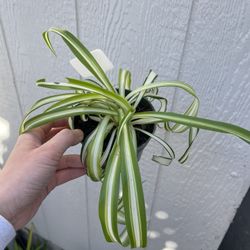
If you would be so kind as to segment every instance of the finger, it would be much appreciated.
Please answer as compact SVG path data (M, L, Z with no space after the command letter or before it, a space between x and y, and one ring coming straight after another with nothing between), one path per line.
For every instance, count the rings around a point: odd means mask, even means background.
M29 133L33 135L38 139L39 139L41 143L45 140L49 132L52 128L62 127L67 128L69 127L68 122L66 119L61 119L63 120L58 120L41 126L37 128L35 128L28 132L26 133Z
M60 170L70 168L84 168L85 170L85 167L83 163L81 162L80 157L79 155L73 154L71 155L64 155L61 159L58 165L57 170Z
M74 168L70 168L66 169L60 170L56 172L56 184L57 186L82 176L86 174L86 171L84 169Z
M39 149L48 153L49 156L53 159L60 160L63 154L69 147L77 144L82 141L83 137L83 133L81 130L77 129L73 130L67 129L63 129L52 138L41 146Z
M57 186L65 183L72 180L82 176L86 174L86 169L84 168L66 168L68 169L64 169L56 171L55 175L48 185L46 189L45 188L44 193L42 196L42 200Z
M65 119L61 119L47 124L37 128L31 129L33 130L24 133L19 136L17 143L19 145L25 145L25 148L30 149L38 147L46 140L46 136L52 127L68 127L68 121ZM22 142L26 141L25 142L25 143Z
M46 142L52 138L58 133L62 130L66 128L67 127L55 127L57 128L52 128L47 134L45 140L44 138L44 142Z

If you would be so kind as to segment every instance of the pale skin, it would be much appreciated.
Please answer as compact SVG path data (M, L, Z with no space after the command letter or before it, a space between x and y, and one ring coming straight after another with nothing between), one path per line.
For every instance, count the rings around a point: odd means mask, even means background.
M19 136L15 146L8 159L4 167L0 172L0 215L4 216L13 225L16 230L21 228L28 223L37 211L42 202L53 189L57 186L86 174L86 170L80 159L79 155L64 155L65 151L71 146L75 145L82 141L83 137L82 131L77 129L73 130L67 129L67 121L58 121L32 130Z

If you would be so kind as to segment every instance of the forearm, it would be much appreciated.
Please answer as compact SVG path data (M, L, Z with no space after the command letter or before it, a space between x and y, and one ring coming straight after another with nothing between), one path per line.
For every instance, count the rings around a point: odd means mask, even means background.
M7 174L5 170L1 170L0 175L0 215L1 215L7 220L15 227L15 215L14 217L15 212L13 211L14 207L13 205L15 198L13 195L13 190L12 192L13 184L13 180L9 179Z

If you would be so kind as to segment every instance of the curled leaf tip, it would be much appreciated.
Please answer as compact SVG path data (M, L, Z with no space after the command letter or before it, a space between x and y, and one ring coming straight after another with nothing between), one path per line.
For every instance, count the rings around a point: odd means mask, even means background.
M42 33L43 38L46 44L54 55L56 56L56 53L51 43L49 36L49 32L54 30L50 28L49 30Z
M37 83L41 82L45 82L47 80L44 78L40 79L39 79L35 82Z

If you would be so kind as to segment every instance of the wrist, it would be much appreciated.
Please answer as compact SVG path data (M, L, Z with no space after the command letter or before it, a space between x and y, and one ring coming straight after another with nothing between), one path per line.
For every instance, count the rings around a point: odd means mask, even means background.
M2 169L0 172L0 215L1 215L12 224L15 229L15 221L16 221L14 213L11 208L12 207L11 203L11 199L13 201L10 194L11 192L9 185L7 187L6 183L6 178L5 173ZM4 179L5 181L3 181Z

